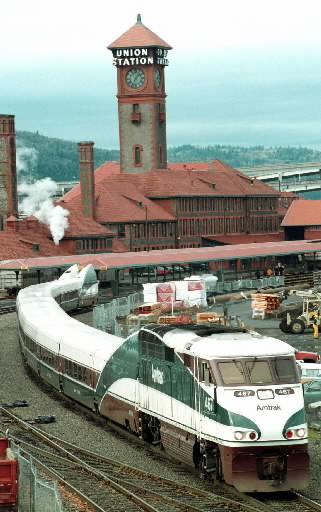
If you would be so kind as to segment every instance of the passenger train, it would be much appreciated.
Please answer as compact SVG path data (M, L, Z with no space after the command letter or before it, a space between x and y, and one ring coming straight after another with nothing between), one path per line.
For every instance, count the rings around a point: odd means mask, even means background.
M81 270L74 266L56 281L32 286L20 291L17 298L17 310L21 348L27 364L44 380L62 393L126 428L147 441L161 447L168 453L185 463L198 468L202 477L223 480L244 492L270 492L304 488L308 485L309 465L307 433L304 411L303 393L292 347L280 340L243 329L196 325L171 325L151 324L145 326L125 339L99 331L68 316L65 311L78 307L80 297L86 297L87 303L96 301L98 288L91 265Z

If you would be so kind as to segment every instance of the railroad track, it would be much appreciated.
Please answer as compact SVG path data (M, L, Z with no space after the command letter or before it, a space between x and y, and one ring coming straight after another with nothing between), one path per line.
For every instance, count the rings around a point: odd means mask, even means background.
M311 500L300 494L295 492L286 492L284 493L274 493L271 495L262 495L257 497L258 501L262 502L262 510L282 512L304 512L321 511L321 507L320 500L317 501Z
M0 305L0 315L1 315L14 312L16 311L16 305L14 304L15 305L3 306Z
M0 408L0 432L9 427L11 437L18 441L26 452L31 454L42 462L44 471L48 473L52 470L52 477L61 482L82 500L92 506L93 510L103 511L112 509L110 503L115 504L115 510L130 512L142 511L164 512L188 511L195 512L227 512L231 511L268 512L304 512L321 511L321 500L311 500L297 493L281 493L248 495L239 492L232 487L220 482L198 482L201 488L194 488L171 480L167 480L77 447L31 426L8 411ZM99 488L99 494L106 495L108 504L106 509L91 498L90 492L86 493L86 486L76 485L82 480L88 480L86 471L89 471L94 479L90 486ZM161 459L165 464L174 465L172 459L167 459L166 454L155 450L148 445L150 452L145 455ZM129 433L105 421L100 420L102 424L114 433L128 440ZM72 473L79 465L82 470L75 476L76 482L68 482L68 472ZM61 470L63 462L66 456L65 451L68 455L67 475ZM136 508L131 508L133 496L146 503L135 504ZM137 449L143 449L147 445L137 438ZM187 469L175 464L178 473L188 473ZM122 493L128 493L128 504L121 508L124 499ZM106 484L109 480L113 501L110 500ZM80 407L80 411L91 417L90 411ZM44 438L42 442L37 441L40 435ZM55 448L49 453L49 448L52 444ZM63 455L58 454L61 449ZM49 456L49 463L45 461ZM34 435L29 434L34 430ZM93 416L97 422L97 417Z
M164 479L80 448L55 437L44 433L40 430L28 424L7 410L0 408L0 432L9 429L9 435L20 447L21 453L26 457L32 456L33 461L47 474L56 479L96 511L104 511L114 510L130 512L180 512L210 512L214 511L237 512L257 512L262 509L253 506L248 502L252 499L242 494L232 494L230 490L224 492L219 486L219 494L192 487L170 480Z

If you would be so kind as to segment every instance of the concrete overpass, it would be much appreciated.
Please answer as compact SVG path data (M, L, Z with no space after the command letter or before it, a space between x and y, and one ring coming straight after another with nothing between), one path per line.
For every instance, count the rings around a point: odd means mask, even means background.
M280 191L285 191L297 193L304 192L311 190L321 190L321 162L307 162L305 163L277 164L242 168L239 168L240 171L249 176L254 177L269 184Z

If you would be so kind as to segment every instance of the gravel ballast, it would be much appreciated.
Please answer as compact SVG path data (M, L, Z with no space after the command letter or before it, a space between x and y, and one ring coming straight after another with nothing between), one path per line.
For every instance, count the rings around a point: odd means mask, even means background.
M146 451L142 449L97 425L80 413L74 410L52 393L45 391L30 375L23 363L18 342L17 320L15 312L0 316L1 339L0 344L0 403L11 403L16 400L25 400L29 403L29 407L12 410L24 419L35 418L39 415L50 415L55 416L57 422L41 426L43 430L72 443L127 464L161 476L169 479L181 481L192 486L198 486L202 484L195 475L183 471L178 467L176 472L172 465L146 456ZM304 494L312 499L321 499L320 477L321 471L321 440L314 440L309 443L309 448L311 460L311 473L310 484ZM90 323L90 318L88 314L80 317L86 323Z

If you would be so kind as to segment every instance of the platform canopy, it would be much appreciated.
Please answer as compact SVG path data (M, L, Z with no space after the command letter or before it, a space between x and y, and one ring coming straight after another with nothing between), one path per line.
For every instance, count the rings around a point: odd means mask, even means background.
M64 268L76 263L82 266L92 264L96 270L135 268L146 266L168 265L234 260L273 256L287 256L297 254L312 254L321 251L321 240L296 240L296 241L257 243L196 248L159 250L134 252L90 254L48 257L7 260L0 263L0 270L33 270L49 268Z

